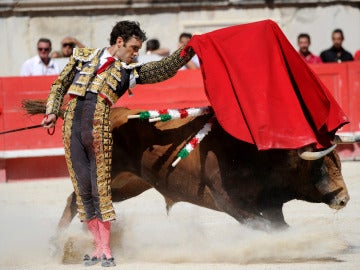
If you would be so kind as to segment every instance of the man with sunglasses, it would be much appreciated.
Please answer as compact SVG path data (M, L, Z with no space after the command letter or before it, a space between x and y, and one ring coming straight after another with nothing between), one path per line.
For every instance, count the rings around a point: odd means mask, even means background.
M66 58L71 56L73 52L73 49L77 47L78 48L83 48L86 46L83 44L75 38L73 37L68 36L64 38L63 38L61 42L61 50L59 51L55 51L51 53L51 57L54 58Z
M35 76L52 75L56 75L60 73L59 65L50 57L51 48L52 49L50 40L46 38L40 38L37 43L37 47L38 55L26 60L22 66L20 74L22 76Z

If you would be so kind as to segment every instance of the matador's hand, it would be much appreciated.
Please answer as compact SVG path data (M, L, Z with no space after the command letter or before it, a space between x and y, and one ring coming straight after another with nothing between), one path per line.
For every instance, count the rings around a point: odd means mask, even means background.
M55 114L48 114L50 115L46 115L42 121L42 123L41 123L44 127L44 128L48 129L54 127L56 122L57 118Z

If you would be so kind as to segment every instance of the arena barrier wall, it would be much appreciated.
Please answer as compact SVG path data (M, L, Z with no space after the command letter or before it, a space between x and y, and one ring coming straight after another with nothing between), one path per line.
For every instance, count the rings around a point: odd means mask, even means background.
M31 129L0 135L0 182L23 180L56 178L68 176L61 139L61 132L62 120L58 119L55 134L51 136L42 128ZM133 96L126 94L114 105L137 109L154 109L179 108L205 106L209 104L204 92L202 78L200 70L187 70L178 72L176 76L164 82L150 85L139 85L132 89ZM28 99L46 99L51 85L57 76L35 76L31 77L0 77L0 131L10 130L40 124L43 116L28 116L22 108L22 101ZM351 120L350 124L345 126L339 133L348 134L360 133L360 111L357 106L360 102L360 62L350 62L346 63L310 65L337 100ZM338 145L342 160L360 160L360 144Z

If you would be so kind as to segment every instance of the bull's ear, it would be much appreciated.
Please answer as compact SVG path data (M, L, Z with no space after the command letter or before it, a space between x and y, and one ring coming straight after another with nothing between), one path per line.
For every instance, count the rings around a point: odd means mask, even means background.
M356 135L335 135L335 138L333 142L337 144L349 144L353 143L360 142L360 134Z
M337 145L335 143L335 145L320 151L309 151L307 150L309 147L298 149L298 153L299 157L305 160L316 160L321 158L325 156L334 150Z

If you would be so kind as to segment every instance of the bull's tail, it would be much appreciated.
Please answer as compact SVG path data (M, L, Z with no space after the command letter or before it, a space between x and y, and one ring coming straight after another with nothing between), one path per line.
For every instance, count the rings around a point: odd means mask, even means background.
M171 199L170 198L163 195L166 203L166 211L168 216L169 214L169 213L172 207L176 202Z

